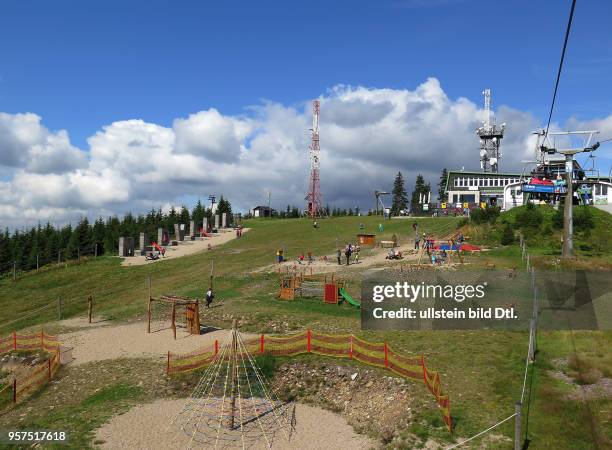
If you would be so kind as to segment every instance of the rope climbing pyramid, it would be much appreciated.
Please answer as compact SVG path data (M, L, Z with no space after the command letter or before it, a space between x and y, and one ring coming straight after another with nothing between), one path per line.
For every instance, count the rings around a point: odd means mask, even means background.
M276 398L256 362L247 349L234 320L231 335L206 370L183 409L173 420L189 438L189 448L204 445L208 448L271 448L276 438L288 443L290 433L289 405Z

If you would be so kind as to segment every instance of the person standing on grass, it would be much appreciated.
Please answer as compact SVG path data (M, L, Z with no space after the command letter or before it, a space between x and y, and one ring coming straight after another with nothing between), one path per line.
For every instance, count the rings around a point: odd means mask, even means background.
M342 264L341 259L342 253L340 248L338 248L337 251L337 259L338 265L340 265Z
M350 258L352 254L352 250L350 245L348 245L345 252L346 262L347 267L350 263Z
M420 236L416 232L415 239L414 249L417 249L417 251L420 247Z
M206 293L206 307L209 308L210 308L210 304L212 303L214 299L214 295L212 289L210 287Z

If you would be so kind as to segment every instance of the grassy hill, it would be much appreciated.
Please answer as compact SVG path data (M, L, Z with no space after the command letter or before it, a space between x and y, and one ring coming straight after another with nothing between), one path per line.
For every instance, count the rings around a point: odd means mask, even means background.
M487 256L516 261L520 254L516 245L519 235L523 236L536 265L543 268L551 266L561 254L563 222L562 211L548 206L534 206L530 205L514 208L498 215L492 214L487 217L472 217L470 221L465 220L462 227L463 233L471 237L471 242L494 248ZM612 215L596 208L580 206L574 208L574 252L576 257L575 261L561 263L574 267L601 269L612 269ZM511 229L515 239L514 245L501 246L503 233L506 227Z
M282 302L276 299L278 276L254 270L274 263L276 249L285 248L287 258L294 258L302 252L312 251L315 256L334 255L336 245L354 241L362 222L366 231L387 239L396 233L401 243L409 243L413 236L412 223L417 220L422 231L442 237L454 232L461 223L459 218L428 218L385 221L383 233L378 231L380 217L343 217L321 220L317 230L308 219L269 220L255 219L244 222L251 230L244 236L212 251L144 266L121 267L119 258L88 259L79 265L61 266L27 274L14 281L6 279L0 281L0 336L14 329L43 327L50 332L57 331L57 298L62 297L63 318L85 314L87 295L93 295L95 314L113 320L132 320L145 317L148 294L147 277L152 276L152 295L170 293L202 297L207 286L211 263L214 259L216 296L223 305L208 316L205 324L227 326L230 315L248 318L247 330L270 333L273 324L283 323L290 329L307 327L328 331L351 332L376 341L387 340L394 348L406 354L425 354L432 368L440 371L443 387L450 397L456 437L468 437L510 415L520 394L527 343L526 333L478 331L361 332L359 311L347 305L331 306L313 299ZM555 362L577 354L606 377L612 372L609 350L612 340L611 332L549 332L540 334L538 364L534 371L534 386L530 389L529 432L535 448L556 449L592 448L593 438L603 447L612 436L612 400L596 397L581 404L565 397L568 387L548 373L555 370ZM525 234L533 253L549 259L554 249L552 243L560 231L553 229L554 211L542 210L545 218L537 227L523 228L517 220L521 210L517 209L501 215L494 223L464 225L464 231L472 241L499 247L479 256L469 257L466 269L477 269L489 261L522 267L518 245L499 246L497 234L507 221L516 231L532 229L533 235ZM428 393L423 389L415 392L424 407L414 413L415 423L409 431L450 441ZM591 260L606 260L611 226L610 218L595 211L591 237L580 236L577 242L601 242L601 247L579 251L586 260L592 252ZM358 295L360 273L349 275L349 291ZM495 435L512 436L513 425L511 420L496 430ZM508 448L507 442L498 439L489 443L487 448ZM553 230L549 242L542 239L548 232L547 223ZM114 400L104 408L113 410Z

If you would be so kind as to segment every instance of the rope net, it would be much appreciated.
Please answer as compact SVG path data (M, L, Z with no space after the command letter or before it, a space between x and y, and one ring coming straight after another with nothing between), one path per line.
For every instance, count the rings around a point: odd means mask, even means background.
M267 447L271 447L275 440L284 439L288 441L290 429L290 409L288 404L278 400L248 349L249 343L245 343L235 328L232 335L213 358L183 409L172 421L190 438L190 447L196 445L217 448L239 447L246 448L265 442Z

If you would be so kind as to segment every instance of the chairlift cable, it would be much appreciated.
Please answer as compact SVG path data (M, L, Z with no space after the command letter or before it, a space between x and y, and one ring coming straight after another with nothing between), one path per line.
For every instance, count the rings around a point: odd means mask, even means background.
M551 120L554 109L560 78L562 71L566 50L570 32L576 3L576 0L572 0L571 8L565 35L563 47L558 70L554 91L550 110L546 129L544 139L546 139L548 135Z

